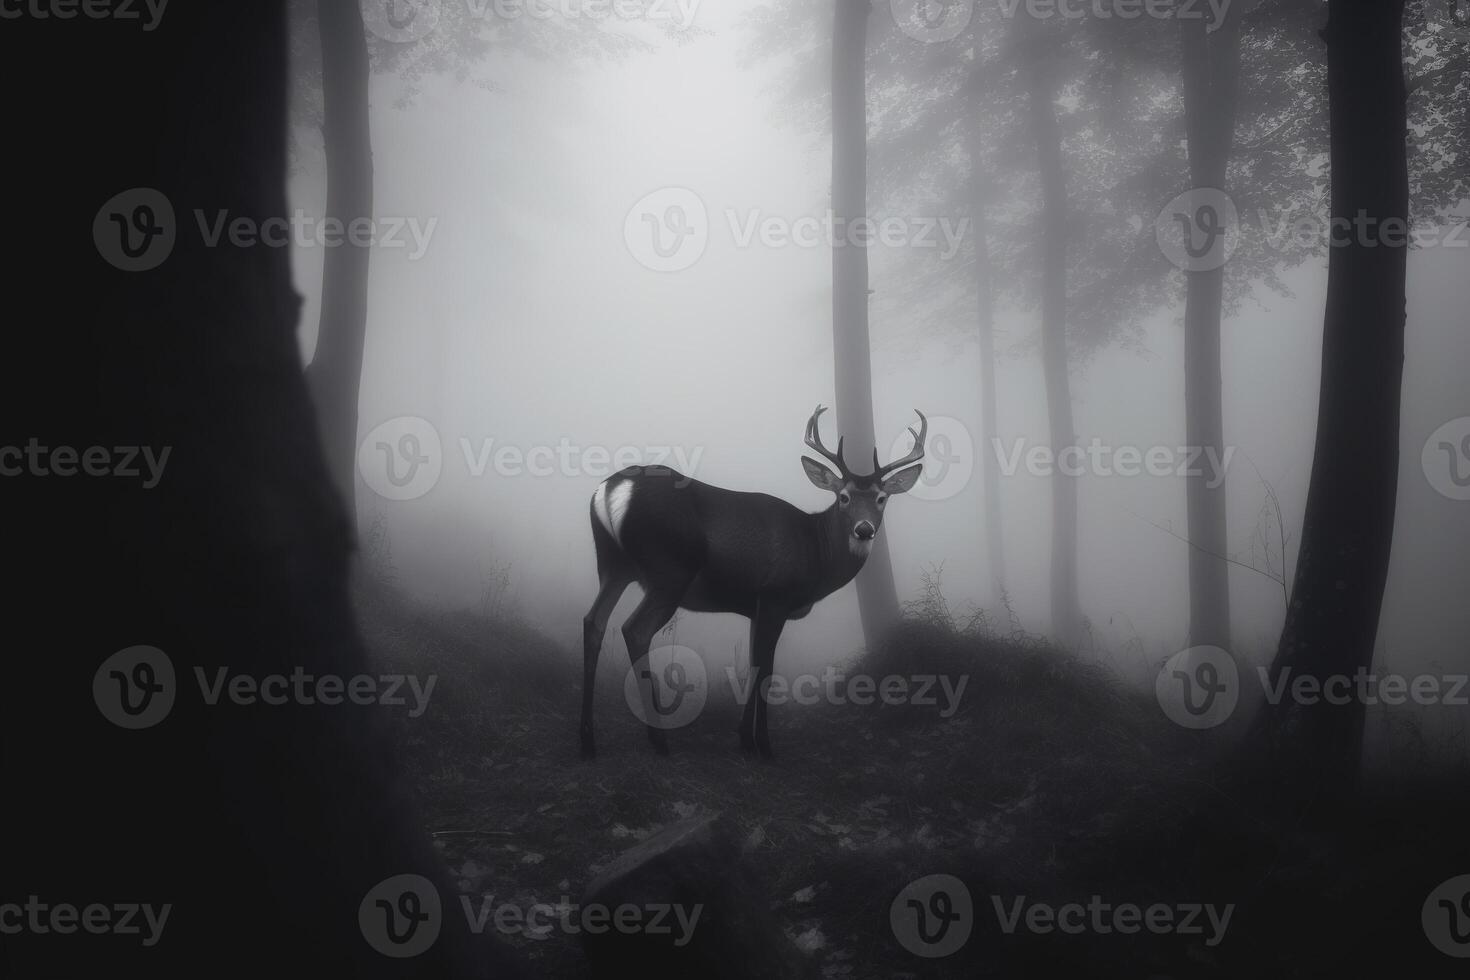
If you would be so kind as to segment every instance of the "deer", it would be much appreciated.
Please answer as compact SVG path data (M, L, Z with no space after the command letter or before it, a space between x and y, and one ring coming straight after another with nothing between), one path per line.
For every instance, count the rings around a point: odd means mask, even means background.
M772 675L777 643L787 622L805 617L815 604L855 579L872 550L890 497L910 491L921 474L928 420L918 409L919 429L908 428L915 441L908 455L882 466L875 448L871 474L855 474L845 461L841 436L833 453L822 442L818 422L826 409L819 404L806 424L804 443L831 466L803 454L800 461L810 482L834 497L826 509L812 514L766 493L734 491L693 480L668 467L629 467L598 484L591 499L590 514L599 583L598 593L584 619L584 668L580 730L582 757L596 757L592 715L596 672L601 647L612 612L628 586L637 581L645 595L621 627L630 662L635 666L647 656L652 640L678 610L734 613L748 618L753 696L746 701L738 731L742 751L768 761L774 757L768 739L766 682ZM666 734L645 716L647 734L657 755L668 755ZM645 704L652 703L654 679L648 675L642 692Z

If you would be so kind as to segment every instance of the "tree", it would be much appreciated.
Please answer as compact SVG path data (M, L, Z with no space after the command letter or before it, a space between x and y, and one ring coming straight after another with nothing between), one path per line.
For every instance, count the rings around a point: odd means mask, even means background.
M1030 137L1035 149L1041 200L1040 219L1042 247L1041 283L1042 359L1046 385L1051 451L1059 456L1076 443L1070 386L1067 334L1068 275L1067 242L1069 227L1067 178L1056 111L1055 50L1041 29L1018 29L1025 80ZM1058 467L1051 478L1052 508L1051 591L1053 634L1066 646L1079 641L1082 627L1077 578L1077 481Z
M323 260L320 320L316 350L306 372L330 474L350 513L355 515L356 458L358 434L358 410L367 317L370 246L353 235L326 251ZM370 68L360 0L317 0L322 70L323 116L322 131L328 182L326 218L346 228L373 215L373 173L368 91Z
M1405 330L1409 203L1407 97L1402 46L1404 0L1332 0L1322 37L1326 41L1331 153L1331 212L1334 228L1356 229L1330 248L1317 431L1299 554L1288 613L1271 671L1275 677L1349 675L1371 666L1392 541L1398 476L1398 441ZM1330 819L1356 786L1365 711L1360 699L1322 699L1310 704L1285 699L1268 711L1280 735L1290 778L1318 818Z
M358 927L358 908L375 882L410 871L433 881L447 906L455 894L406 789L381 709L348 704L209 704L195 674L356 676L370 669L353 624L347 590L348 523L323 462L295 340L299 306L285 249L207 239L195 224L195 210L255 226L286 217L286 37L282 3L177 5L146 32L123 20L9 20L0 36L0 76L7 86L39 85L8 117L12 137L46 148L46 166L24 166L28 190L12 211L35 234L0 245L16 283L63 328L28 331L12 352L37 368L5 389L5 413L57 454L80 453L93 464L67 478L35 472L3 481L8 543L28 556L28 574L12 586L12 598L37 614L15 626L26 660L0 694L0 764L7 787L26 787L26 805L10 808L1 861L8 890L52 902L169 904L171 912L151 947L134 935L7 935L0 956L7 976L97 976L106 972L253 977L274 974L454 977L523 975L504 949L446 914L437 943L411 961L375 952ZM156 648L172 663L174 703L154 725L129 731L108 720L106 695L119 692L105 666L114 652L140 643ZM140 460L113 447L168 451L155 484L132 475ZM97 99L96 78L127 79L127 99ZM154 688L165 676L121 672ZM112 461L103 477L89 448Z
M1235 4L1224 13L1224 21L1209 31L1203 18L1180 20L1181 68L1190 175L1193 188L1226 189L1226 170L1235 135L1241 13ZM1196 451L1214 452L1217 459L1224 448L1221 360L1221 332L1225 273L1223 261L1212 268L1186 270L1184 349L1186 444ZM1227 555L1229 551L1224 482L1212 487L1210 477L1202 469L1185 477L1189 550L1190 644L1230 648L1230 602Z
M872 0L835 0L832 36L832 204L835 227L851 229L867 216L867 99L866 70L868 23ZM869 277L867 247L850 234L837 236L833 257L833 343L838 425L851 460L866 460L876 449L872 403L871 358L868 309ZM872 646L900 616L887 537L880 535L856 581L865 638Z

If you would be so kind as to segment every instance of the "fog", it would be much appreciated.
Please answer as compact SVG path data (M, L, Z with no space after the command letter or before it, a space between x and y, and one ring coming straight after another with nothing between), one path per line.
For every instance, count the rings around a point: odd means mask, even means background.
M699 36L681 42L630 27L649 48L621 58L508 59L481 72L487 85L428 75L405 106L400 78L374 75L371 110L377 216L418 221L427 245L374 249L360 419L362 437L401 416L427 419L440 438L442 472L430 491L410 500L390 500L358 481L359 526L383 529L397 583L412 595L445 607L509 610L573 650L596 585L587 501L612 459L667 463L708 484L771 493L813 511L830 502L801 473L802 426L816 404L833 405L830 244L741 242L752 217L823 219L829 209L831 141L792 122L779 89L782 61L751 61L746 4L705 4L698 9ZM940 570L944 595L958 616L977 606L1000 626L1048 631L1049 481L1022 466L1001 478L1010 616L990 593L982 528L980 468L999 462L980 434L979 365L972 320L959 318L939 332L915 323L902 300L894 247L873 247L873 404L879 444L903 453L916 407L952 449L929 455L922 490L894 502L885 523L901 600L917 597L924 573ZM1435 491L1421 465L1420 450L1435 428L1467 412L1466 370L1470 368L1470 249L1442 247L1411 252L1398 515L1377 659L1383 671L1450 670L1470 665L1465 543L1470 540L1470 506ZM1230 555L1247 566L1264 560L1256 537L1269 483L1284 513L1288 572L1294 568L1315 430L1327 259L1325 253L1283 273L1289 296L1260 286L1222 332ZM1080 593L1094 655L1134 682L1149 684L1163 659L1189 644L1184 479L1173 475L1105 476L1090 472L1079 480ZM1135 325L1141 342L1073 361L1072 378L1078 442L1140 449L1184 446L1182 297ZM1048 443L1035 310L997 308L999 456ZM705 251L688 269L662 273L640 262L636 206L668 187L692 191L707 210ZM855 596L848 586L786 630L780 660L800 670L844 660L863 644ZM1257 664L1270 660L1285 616L1282 584L1238 565L1229 573L1236 653ZM748 623L734 616L680 613L673 636L714 661L744 662ZM322 249L295 250L303 359L314 350ZM293 205L319 217L325 204L325 169L305 130L292 183ZM1430 740L1465 740L1464 727L1437 716ZM504 446L540 459L496 463ZM632 589L613 618L615 626L637 600Z

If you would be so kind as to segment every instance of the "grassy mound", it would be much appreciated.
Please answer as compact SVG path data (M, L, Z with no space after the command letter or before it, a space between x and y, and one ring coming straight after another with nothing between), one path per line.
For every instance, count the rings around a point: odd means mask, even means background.
M621 694L626 661L614 630L603 653L597 703L600 757L588 763L576 757L581 659L519 624L421 608L378 586L360 593L362 630L381 668L437 677L429 711L401 722L403 751L446 859L474 904L573 904L588 880L620 851L677 818L721 810L735 821L782 924L826 977L1021 976L1071 969L1083 976L1248 977L1355 975L1371 964L1412 965L1413 976L1447 975L1457 963L1429 946L1418 918L1429 889L1470 867L1463 829L1470 810L1462 788L1411 786L1381 791L1335 836L1313 837L1292 826L1252 790L1249 768L1221 769L1208 735L1172 726L1148 696L1123 689L1107 672L1030 638L957 631L943 622L908 621L880 647L843 665L845 676L945 677L963 692L946 716L930 705L851 702L783 705L770 714L776 762L759 763L739 754L733 731L740 706L723 672L711 672L709 706L690 726L670 733L671 757L655 757ZM1005 929L999 910L1095 901L1111 904L1232 907L1223 938L1200 933ZM906 884L935 873L962 879L974 903L974 931L963 948L945 959L919 959L895 941L889 907ZM550 928L535 935L514 928L505 935L554 976L586 975L576 937Z

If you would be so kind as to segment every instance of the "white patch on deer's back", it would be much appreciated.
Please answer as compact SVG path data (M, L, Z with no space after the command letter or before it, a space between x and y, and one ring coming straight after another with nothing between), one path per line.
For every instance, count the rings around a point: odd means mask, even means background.
M632 497L633 485L631 481L625 479L614 482L615 478L599 485L594 493L593 502L594 511L606 530L621 547L620 530Z

